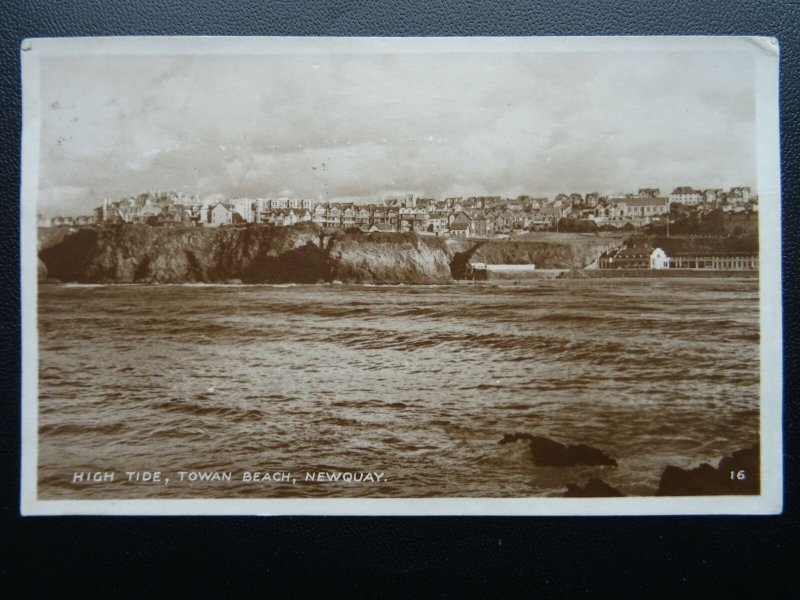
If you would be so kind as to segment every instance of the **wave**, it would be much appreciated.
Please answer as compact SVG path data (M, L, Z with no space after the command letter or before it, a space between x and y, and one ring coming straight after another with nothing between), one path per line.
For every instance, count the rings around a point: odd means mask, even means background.
M63 423L39 425L39 435L64 435L87 434L114 434L122 432L128 428L126 424L122 423L105 423L101 424L83 423L72 423Z
M237 406L207 403L212 400L212 395L202 394L197 394L192 401L178 400L155 402L151 406L154 410L180 413L186 415L220 417L224 417L242 421L251 420L260 420L266 416L265 412L257 408L245 408Z
M99 292L60 288L40 291L40 463L44 496L90 497L92 489L61 487L50 473L70 473L102 460L121 469L148 468L183 470L204 460L251 469L318 469L336 465L383 470L394 487L361 488L351 494L455 497L469 495L525 497L562 494L571 476L538 470L497 444L497 432L530 429L556 440L585 440L619 458L619 479L606 481L627 493L651 484L663 465L723 454L757 435L759 423L758 298L751 290L670 283L617 287L543 284L523 290L506 286L360 286L195 284L110 286ZM341 495L341 488L252 486L213 489L215 495ZM187 486L163 491L126 487L120 493L203 495L210 490Z

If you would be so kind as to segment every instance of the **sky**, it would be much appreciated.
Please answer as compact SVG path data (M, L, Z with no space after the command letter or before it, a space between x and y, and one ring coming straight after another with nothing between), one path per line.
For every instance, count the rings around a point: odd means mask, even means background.
M643 187L660 187L664 194L679 185L706 187L756 186L754 61L748 53L663 51L626 53L608 51L397 54L277 54L257 56L48 56L41 66L42 114L40 158L39 211L50 214L79 214L109 199L158 190L198 194L201 198L294 196L321 200L380 201L388 196L407 193L432 197L487 195L515 196L597 191L604 193L634 192Z

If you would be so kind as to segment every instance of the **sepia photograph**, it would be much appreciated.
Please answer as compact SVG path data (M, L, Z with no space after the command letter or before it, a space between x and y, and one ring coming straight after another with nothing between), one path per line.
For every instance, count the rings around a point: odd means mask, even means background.
M23 388L22 514L94 514L539 515L779 514L782 508L780 193L778 114L778 43L772 38L725 37L423 38L121 38L26 39L22 42L23 122L21 213Z

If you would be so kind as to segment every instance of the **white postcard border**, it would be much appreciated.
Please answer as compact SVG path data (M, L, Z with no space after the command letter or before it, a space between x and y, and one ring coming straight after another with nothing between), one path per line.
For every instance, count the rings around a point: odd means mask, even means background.
M49 39L26 39L21 46L23 97L22 174L20 209L21 324L22 328L22 443L20 507L22 515L473 515L542 516L779 514L782 510L783 486L782 435L782 366L780 170L778 99L778 43L774 38L665 36L657 37L446 38L149 37L144 45L138 37ZM762 51L757 53L757 166L759 199L760 287L760 393L761 495L755 496L653 497L601 498L470 498L394 499L339 498L243 499L41 500L37 499L38 426L37 233L36 212L38 189L40 122L40 58L55 55L167 54L174 55L219 54L437 52L572 52L582 50L640 52L672 50L723 50L753 52L753 43Z

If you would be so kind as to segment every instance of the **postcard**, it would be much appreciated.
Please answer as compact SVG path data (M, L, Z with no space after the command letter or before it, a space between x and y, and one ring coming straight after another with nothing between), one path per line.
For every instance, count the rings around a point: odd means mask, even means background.
M574 515L774 514L782 511L781 232L777 39L740 37L520 38L300 38L124 37L23 40L21 47L23 94L21 252L23 355L21 513L31 515Z

